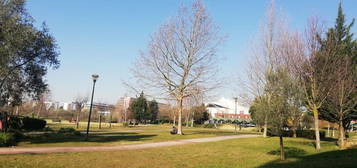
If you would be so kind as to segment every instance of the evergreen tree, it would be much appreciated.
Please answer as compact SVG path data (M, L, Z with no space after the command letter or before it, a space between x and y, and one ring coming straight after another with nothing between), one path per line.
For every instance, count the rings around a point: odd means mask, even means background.
M330 67L331 71L329 84L334 88L330 92L321 108L320 118L339 124L339 135L340 147L343 148L345 140L345 132L352 120L357 118L357 109L356 111L357 99L356 56L357 52L356 41L353 37L353 35L350 31L354 23L354 18L350 24L346 24L345 16L340 2L338 10L338 15L334 27L329 29L325 37L321 39L321 46L320 57L326 57L330 62Z
M151 114L146 117L151 117L147 119L151 120L151 122L153 122L157 120L157 116L159 111L158 103L155 100L151 101L148 103L148 114Z
M145 97L143 91L138 98L132 103L130 108L134 115L134 118L141 123L147 119L148 119L148 114L149 116L148 110L147 101Z

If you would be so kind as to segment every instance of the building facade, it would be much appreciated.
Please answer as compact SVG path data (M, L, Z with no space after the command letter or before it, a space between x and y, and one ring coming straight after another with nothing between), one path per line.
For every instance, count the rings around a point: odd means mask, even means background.
M211 119L216 119L220 118L227 119L236 119L251 120L251 117L249 113L249 107L247 107L243 106L238 103L237 104L237 109L236 107L236 103L234 99L220 98L219 100L209 103L206 104L207 109L211 117Z

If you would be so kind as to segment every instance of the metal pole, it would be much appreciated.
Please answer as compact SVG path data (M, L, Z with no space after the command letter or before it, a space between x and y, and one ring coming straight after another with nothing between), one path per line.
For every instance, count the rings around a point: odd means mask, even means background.
M86 140L88 140L89 130L91 117L93 102L94 92L96 80L93 80L93 86L91 100L90 108L88 120L86 134Z
M235 99L235 121L236 119L235 126L235 133L237 133L237 97L233 98Z

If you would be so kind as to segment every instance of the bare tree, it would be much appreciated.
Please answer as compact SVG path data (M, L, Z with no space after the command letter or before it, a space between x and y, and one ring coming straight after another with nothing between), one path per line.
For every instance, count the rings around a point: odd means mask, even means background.
M355 95L357 94L357 80L354 75L351 63L351 59L345 56L335 61L336 70L333 75L334 79L332 80L331 85L334 86L334 89L330 91L330 95L327 99L326 106L331 110L328 115L333 119L329 121L333 121L337 123L339 127L339 142L340 148L345 148L345 138L346 140L345 132L346 132L345 128L347 128L350 123L352 116L351 116L354 112L357 104L357 100Z
M325 100L328 95L331 88L327 85L330 77L329 74L331 70L330 67L330 62L324 57L319 57L318 52L321 46L319 40L322 33L322 26L319 21L317 17L313 17L309 19L306 31L305 32L305 40L304 38L305 46L305 52L299 55L300 57L294 60L296 68L294 69L299 70L301 85L303 89L304 93L304 98L306 102L306 107L309 111L313 113L314 119L314 123L316 142L316 148L318 151L321 147L320 145L319 122L319 109Z
M154 90L158 92L162 95L164 91L166 96L175 99L178 110L178 134L183 134L182 129L182 120L183 102L185 98L191 96L190 88L195 87L200 87L205 92L214 88L218 85L217 75L219 58L217 55L217 48L224 38L220 36L218 27L214 24L201 1L195 1L191 8L181 7L177 15L161 26L157 32L152 37L149 43L147 53L142 53L140 58L136 63L134 71L134 76L140 84L150 90Z
M263 23L262 24L259 35L259 39L255 40L258 42L252 47L252 59L248 66L247 73L247 79L243 80L242 84L245 89L246 93L242 94L244 99L251 104L256 98L256 101L262 102L266 100L258 100L261 99L267 99L266 101L268 102L267 111L269 110L269 104L271 96L271 93L267 92L266 88L268 79L267 80L268 75L274 68L277 63L276 51L281 32L284 27L284 17L276 13L274 1L272 1L269 6ZM264 120L264 129L263 136L266 137L267 135L268 121L268 115L263 113L261 118Z
M79 128L79 124L80 116L82 110L85 106L88 101L88 96L77 96L77 97L74 102L77 112L76 122L76 126L77 130Z
M277 65L284 68L290 80L289 85L285 85L285 89L289 90L287 97L288 97L288 106L289 120L292 127L293 137L297 137L296 131L301 120L303 116L305 103L303 87L301 87L300 83L299 66L296 66L300 60L301 56L305 54L305 44L302 37L300 33L289 31L287 28L285 32L280 33L280 38L277 49L276 54L278 58L277 61Z
M192 87L190 90L190 96L185 98L184 101L184 102L188 109L186 116L186 124L187 128L189 125L189 121L191 117L191 127L193 127L194 121L195 112L193 109L193 107L201 106L203 103L205 96L204 94L199 87Z

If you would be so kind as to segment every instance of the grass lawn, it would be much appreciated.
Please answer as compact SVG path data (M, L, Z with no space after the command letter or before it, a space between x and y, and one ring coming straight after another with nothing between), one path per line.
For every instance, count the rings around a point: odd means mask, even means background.
M208 137L230 135L235 135L234 130L225 130L202 128L188 128L184 127L183 129L185 136L172 135L168 132L172 129L170 125L159 125L161 126L153 125L149 126L123 127L115 126L111 129L105 128L99 130L97 126L99 123L92 123L93 128L91 130L90 137L88 141L84 141L85 137L85 123L82 124L79 130L83 132L81 136L71 135L66 135L54 133L50 133L34 135L28 135L30 137L20 142L17 146L26 147L53 146L105 146L126 144L141 143L175 140ZM66 123L57 124L53 123L49 123L50 128L56 130L62 127L74 127L74 124ZM245 133L243 134L252 133L256 132L252 132L242 131L237 134Z
M240 167L265 167L269 168L280 167L294 167L313 168L326 167L355 168L357 164L357 149L339 150L334 142L322 141L322 150L318 152L315 151L312 140L297 138L284 138L286 147L287 160L283 162L279 161L278 150L279 144L278 138L275 137L271 138L253 138L230 140L168 147L164 147L141 150L115 151L105 152L69 153L43 154L0 155L0 167L36 168L47 167L55 168L56 167L70 168L72 167L85 168L114 167L152 168L161 167L178 167L217 168Z

